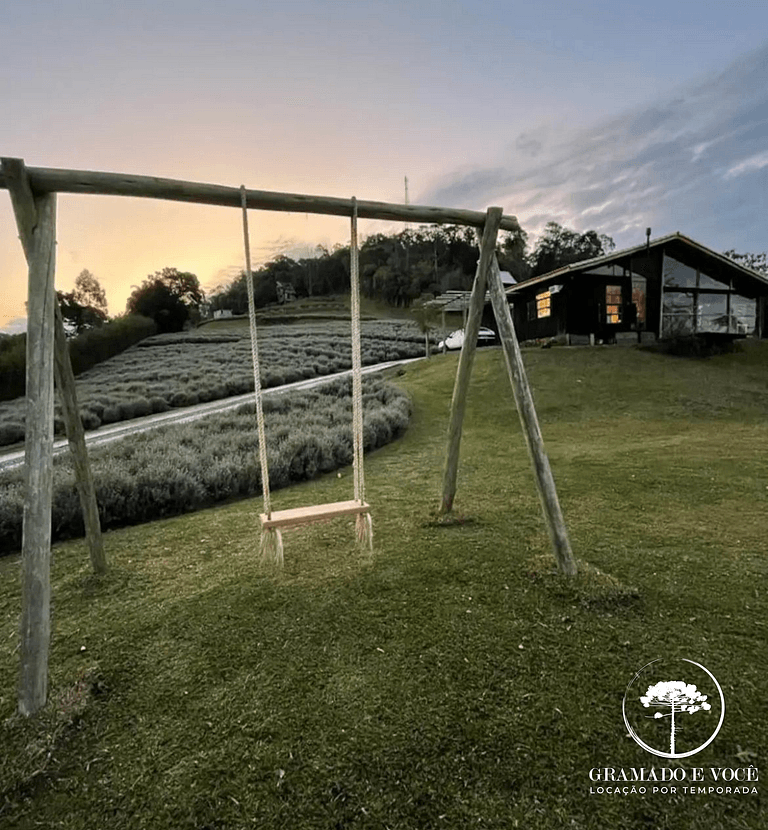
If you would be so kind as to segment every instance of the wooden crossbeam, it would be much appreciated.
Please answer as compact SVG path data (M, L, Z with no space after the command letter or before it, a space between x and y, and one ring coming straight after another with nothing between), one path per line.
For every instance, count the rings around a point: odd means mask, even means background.
M240 207L241 203L240 188L138 175L50 168L26 167L33 191L37 194L51 192L140 197ZM409 205L362 200L357 202L358 218L425 223L446 223L482 227L485 221L485 213L478 211L427 206ZM247 208L254 209L335 215L350 217L352 210L351 199L255 190L246 190ZM506 215L501 220L500 229L516 232L521 230L516 216ZM3 165L0 169L0 189L9 187L9 181Z
M306 506L278 511L273 511L269 517L265 513L259 514L263 529L297 526L323 520L347 516L369 513L370 507L369 503L352 500L311 506Z

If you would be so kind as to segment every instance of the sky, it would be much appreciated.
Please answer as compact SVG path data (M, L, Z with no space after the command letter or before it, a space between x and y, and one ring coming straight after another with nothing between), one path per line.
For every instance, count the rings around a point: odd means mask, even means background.
M410 203L482 210L493 204L518 217L532 245L548 221L610 235L618 248L644 243L646 226L657 237L677 230L716 250L768 251L765 219L768 187L768 4L763 0L647 0L641 3L618 0L485 0L481 3L458 0L216 0L5 0L0 65L0 156L23 158L28 166L121 172L287 192L404 202L404 176L408 177ZM122 313L133 287L164 266L194 272L208 292L244 268L241 218L237 210L122 197L58 196L56 288L69 292L82 269L92 272L106 290L110 315ZM318 244L348 243L349 220L301 214L250 212L253 267L280 253L305 256ZM7 192L0 190L0 331L17 332L25 328L26 267ZM400 226L369 220L360 222L360 234L397 231Z

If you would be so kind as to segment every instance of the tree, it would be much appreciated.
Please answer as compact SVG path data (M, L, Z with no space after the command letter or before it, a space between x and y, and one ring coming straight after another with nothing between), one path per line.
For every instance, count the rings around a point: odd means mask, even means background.
M706 702L707 696L700 693L695 685L686 683L682 681L661 681L649 687L645 696L639 697L644 707L657 706L671 709L669 713L665 714L658 712L653 715L656 720L665 717L671 717L670 736L670 753L675 754L675 736L678 728L675 723L675 712L692 714L700 710L708 710L712 707Z
M65 330L69 336L79 335L85 330L103 325L108 319L105 312L97 308L83 304L79 301L77 291L66 292L57 291L56 293L62 314L63 321L66 325Z
M148 279L143 281L141 287L136 287L128 299L127 306L128 313L142 315L154 320L160 333L181 331L189 318L189 309L180 298L175 295L167 285L158 279Z
M538 276L570 264L604 255L616 247L610 236L599 235L593 229L580 234L555 222L549 222L530 257L531 276Z
M438 314L436 308L427 304L428 299L423 297L413 303L411 309L415 317L418 326L420 330L425 336L425 352L428 360L430 357L430 334L437 324L437 320Z
M741 265L762 273L768 275L768 252L756 254L752 253L737 253L733 248L724 252L724 255Z
M206 297L200 286L197 276L188 272L180 272L175 268L166 267L150 276L149 279L156 279L165 284L173 295L177 297L190 309L198 309Z
M174 268L164 268L145 279L140 287L135 287L127 302L127 312L134 314L140 314L154 320L160 332L170 332L181 331L189 319L199 317L199 308L204 299L204 294L195 275L187 272L180 272Z
M74 291L70 292L56 292L68 336L75 336L90 328L102 326L108 319L106 295L98 280L85 268L76 278Z
M526 260L526 252L528 236L524 229L514 232L502 232L499 239L500 243L497 248L497 258L500 270L507 271L520 283L531 275L531 266Z
M77 277L75 283L75 289L73 293L75 301L84 307L90 308L99 313L103 320L107 319L107 312L108 310L106 296L104 291L98 280L85 268Z

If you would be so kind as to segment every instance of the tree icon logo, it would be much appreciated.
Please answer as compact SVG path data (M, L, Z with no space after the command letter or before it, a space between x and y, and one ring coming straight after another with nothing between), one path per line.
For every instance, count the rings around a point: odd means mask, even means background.
M702 665L691 660L660 658L649 663L637 672L627 687L622 706L624 721L630 736L646 751L665 758L684 758L698 753L712 742L720 730L725 715L725 702L721 687L712 673Z

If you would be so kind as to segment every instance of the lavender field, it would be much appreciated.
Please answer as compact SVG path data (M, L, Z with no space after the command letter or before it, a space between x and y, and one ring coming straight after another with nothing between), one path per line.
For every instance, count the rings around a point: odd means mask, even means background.
M248 328L244 327L224 330L207 327L191 332L153 336L78 376L77 385L82 420L86 429L96 429L102 424L112 423L246 393L254 389ZM261 383L266 388L343 371L351 367L350 324L340 321L315 322L265 326L259 332ZM412 321L393 320L362 322L362 357L364 365L424 355L424 337ZM16 443L24 439L25 398L0 403L0 446ZM56 433L63 433L62 413L56 408Z

